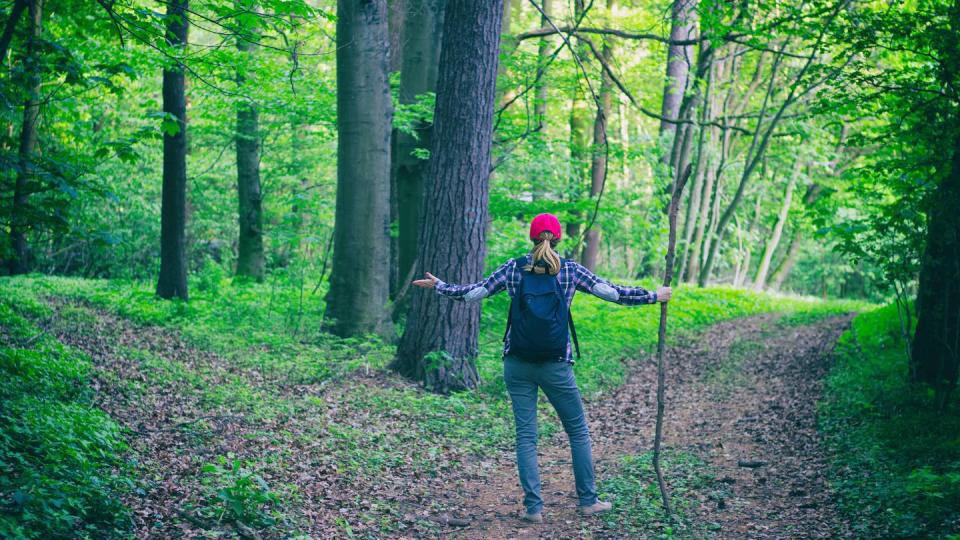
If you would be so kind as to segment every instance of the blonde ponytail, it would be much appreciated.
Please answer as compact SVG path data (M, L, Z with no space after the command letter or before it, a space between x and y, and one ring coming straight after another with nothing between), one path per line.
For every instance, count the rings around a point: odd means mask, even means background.
M548 231L544 231L539 235L539 239L532 253L532 263L523 268L527 271L532 271L536 273L544 273L548 271L550 275L555 275L559 273L561 264L559 256L553 249L557 242L553 234ZM546 268L535 263L542 261L546 264Z

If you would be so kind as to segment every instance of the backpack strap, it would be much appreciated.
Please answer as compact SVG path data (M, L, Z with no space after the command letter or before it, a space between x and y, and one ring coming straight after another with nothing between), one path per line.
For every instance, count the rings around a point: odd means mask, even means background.
M504 334L503 340L505 343L508 337L512 321L512 315L514 298L511 298L511 304L508 313L508 317ZM526 261L526 256L524 256L513 260L516 267L520 268L521 273L522 269L521 265ZM522 282L522 273L521 275L521 284Z
M579 361L581 358L580 349L574 323L572 316L572 312L568 309L568 321L572 339L575 347L577 358Z

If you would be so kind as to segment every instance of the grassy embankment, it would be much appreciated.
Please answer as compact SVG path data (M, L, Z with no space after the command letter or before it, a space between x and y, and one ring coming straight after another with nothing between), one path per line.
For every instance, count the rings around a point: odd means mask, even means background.
M909 367L899 319L894 304L856 316L851 329L841 337L836 351L837 363L827 380L825 397L820 406L820 426L833 456L832 484L839 494L842 507L857 533L864 538L960 538L960 411L955 401L945 413L936 411L931 390L909 383Z

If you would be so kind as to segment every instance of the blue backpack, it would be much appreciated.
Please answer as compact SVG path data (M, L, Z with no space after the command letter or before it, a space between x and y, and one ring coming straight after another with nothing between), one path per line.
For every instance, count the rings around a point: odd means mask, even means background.
M515 295L512 299L504 340L509 336L509 353L527 361L536 362L553 361L565 359L569 337L572 335L578 359L581 357L574 323L557 275L543 274L521 270L528 260L524 257L515 261L521 272L521 279ZM561 258L561 265L567 262Z

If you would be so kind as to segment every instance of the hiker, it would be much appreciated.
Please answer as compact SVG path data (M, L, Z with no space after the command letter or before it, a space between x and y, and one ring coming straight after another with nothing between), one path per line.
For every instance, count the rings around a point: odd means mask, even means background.
M525 521L541 524L543 503L537 460L537 426L536 421L538 388L542 389L555 409L569 438L580 514L593 515L609 510L612 503L597 500L590 436L581 399L572 368L574 362L570 333L579 359L579 346L569 308L576 290L587 292L605 300L624 305L649 304L668 301L672 292L670 287L660 287L654 294L642 288L616 285L601 279L577 262L560 258L555 249L562 236L559 220L553 214L539 214L531 222L529 235L535 246L530 254L506 262L483 281L466 285L448 284L427 272L424 279L412 281L415 286L435 289L438 294L467 302L476 302L506 289L512 300L504 341L504 380L511 399L516 425L516 452L520 482L524 491Z

